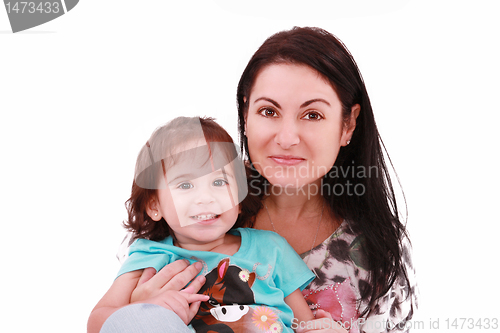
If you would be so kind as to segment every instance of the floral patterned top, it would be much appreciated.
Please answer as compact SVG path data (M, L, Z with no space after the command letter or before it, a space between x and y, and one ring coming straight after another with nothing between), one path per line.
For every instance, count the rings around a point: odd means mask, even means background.
M407 239L402 242L403 260L406 267L410 286L403 277L398 277L387 294L378 300L375 310L368 316L360 317L360 313L367 308L368 302L360 298L360 290L369 285L368 272L364 269L366 260L360 249L361 237L353 233L349 227L348 222L344 221L338 229L321 244L301 256L308 266L317 276L302 293L313 311L319 308L331 313L333 319L342 323L343 327L352 333L408 332L411 325L407 324L417 306L417 290L415 278L415 272L411 258L411 248Z

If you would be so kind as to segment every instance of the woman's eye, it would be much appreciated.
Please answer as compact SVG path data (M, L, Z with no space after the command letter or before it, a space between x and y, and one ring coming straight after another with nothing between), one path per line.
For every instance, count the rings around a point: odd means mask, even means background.
M193 185L192 184L187 182L182 182L184 183L180 183L177 187L179 189L189 189L193 188Z
M259 112L262 116L267 117L276 117L277 115L275 110L268 108L263 108L259 110Z
M218 179L213 182L213 185L219 187L223 186L228 185L228 182L226 180L222 179Z
M314 112L308 112L303 118L303 119L310 120L319 120L323 119L323 118L320 113Z

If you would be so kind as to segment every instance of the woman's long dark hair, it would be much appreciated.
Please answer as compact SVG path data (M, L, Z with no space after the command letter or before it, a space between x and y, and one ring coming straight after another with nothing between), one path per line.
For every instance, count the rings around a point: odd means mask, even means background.
M360 290L362 299L367 300L369 305L362 314L374 310L377 299L385 295L398 277L404 277L409 285L400 244L403 237L407 237L405 227L401 222L393 188L383 154L385 150L376 126L369 98L362 78L354 59L344 45L335 36L324 30L317 28L296 28L280 32L268 38L252 57L240 78L237 93L239 120L240 143L250 163L247 138L244 134L245 122L251 90L258 74L265 67L272 64L286 63L309 66L326 78L336 92L342 104L342 115L345 122L349 121L352 106L359 104L361 108L351 140L350 144L341 148L335 163L330 172L326 174L323 180L323 194L334 213L348 222L352 231L363 236L365 240L364 246L371 282L371 287ZM346 189L350 185L352 190L357 186L357 195L348 195L345 190L340 196L335 191L337 187ZM261 180L261 186L267 181L255 173L252 178ZM254 181L249 190L255 190L258 182Z

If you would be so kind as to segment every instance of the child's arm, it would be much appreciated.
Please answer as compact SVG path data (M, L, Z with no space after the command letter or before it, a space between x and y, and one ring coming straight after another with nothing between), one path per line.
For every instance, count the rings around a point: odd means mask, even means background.
M142 274L142 269L124 274L118 277L110 288L93 310L88 320L87 333L98 333L106 320L110 316L119 309L127 305L131 304L130 299L133 291L136 287ZM208 296L179 291L168 290L150 299L134 303L145 303L156 304L173 311L187 324L192 318L197 311L200 301L204 301L208 300Z
M348 333L342 326L336 324L333 320L330 314L324 311L318 309L317 319L313 314L299 289L298 289L285 298L286 304L290 306L293 311L295 319L293 323L298 326L297 331L302 333L309 332L322 333L320 332L331 333ZM313 321L309 324L305 323L309 321Z
M120 308L130 303L130 297L142 274L142 270L127 273L120 276L116 279L110 288L97 304L91 313L88 321L87 330L88 333L99 332L106 319L113 313Z
M304 298L304 297L299 289L297 289L289 295L284 299L286 304L293 310L294 317L298 319L298 323L308 321L316 319L315 318L307 303Z

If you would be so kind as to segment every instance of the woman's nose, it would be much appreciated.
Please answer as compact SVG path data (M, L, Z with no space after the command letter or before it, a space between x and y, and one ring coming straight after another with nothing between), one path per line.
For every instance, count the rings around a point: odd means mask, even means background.
M283 149L289 149L296 145L300 142L299 130L298 125L293 119L288 119L290 120L285 120L281 121L277 130L274 141Z

